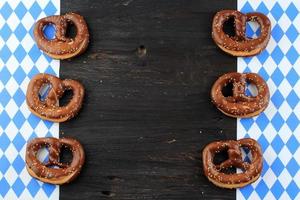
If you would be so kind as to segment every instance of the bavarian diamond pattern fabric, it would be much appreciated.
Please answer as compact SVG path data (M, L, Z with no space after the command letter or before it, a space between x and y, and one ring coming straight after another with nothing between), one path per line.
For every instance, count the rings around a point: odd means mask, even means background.
M37 73L44 72L58 75L59 71L59 62L51 59L43 54L37 47L33 39L33 26L36 20L43 17L59 13L59 0L1 0L0 3L0 199L11 200L20 199L24 200L37 199L41 200L46 199L58 199L59 189L58 187L40 182L30 177L26 170L24 160L27 141L35 137L53 136L58 137L58 132L59 128L57 124L44 121L31 114L27 107L25 100L26 89L31 78Z
M300 60L299 56L300 52L300 1L290 0L238 0L238 9L244 12L258 11L267 15L271 21L272 25L272 35L268 46L260 55L248 58L238 58L238 72L252 72L259 73L266 80L270 90L271 100L269 107L261 114L257 117L253 118L238 120L237 125L237 138L250 137L256 139L261 145L263 149L264 163L263 171L261 177L257 182L237 191L237 199L281 199L285 200L292 199L300 199L300 128L299 124L300 118L300 83L299 79L300 75ZM260 33L256 24L250 24L247 28L247 32L249 36L255 36Z

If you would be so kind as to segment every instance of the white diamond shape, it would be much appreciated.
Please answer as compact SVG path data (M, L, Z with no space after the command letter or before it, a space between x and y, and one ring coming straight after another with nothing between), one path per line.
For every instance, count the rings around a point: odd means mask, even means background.
M15 31L15 30L19 24L20 22L20 21L16 14L14 13L13 12L7 20L7 23L11 30L14 31Z
M13 118L19 109L14 100L12 99L10 99L10 100L6 106L5 109L7 112L7 113L11 119Z
M6 89L10 95L11 96L13 96L18 89L19 88L18 84L12 76L7 83L6 85Z
M286 166L291 159L292 159L292 155L286 146L284 146L278 155L278 156L282 163Z
M284 32L286 32L292 23L291 22L287 15L284 13L283 14L279 20L278 23L283 31Z
M287 187L290 183L292 181L292 177L291 176L287 170L287 169L284 168L282 172L279 176L278 179L281 184L283 187L283 188L287 188Z

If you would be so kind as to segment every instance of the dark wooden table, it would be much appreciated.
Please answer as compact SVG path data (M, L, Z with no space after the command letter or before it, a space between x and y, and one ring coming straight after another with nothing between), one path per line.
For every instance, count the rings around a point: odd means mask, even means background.
M220 189L211 184L202 173L201 149L211 141L236 137L236 120L224 116L210 103L210 88L218 76L229 71L236 71L236 58L225 55L214 44L211 38L211 21L215 12L222 9L236 9L236 0L230 0L95 0L61 0L61 12L76 11L85 17L89 26L91 41L87 52L77 58L61 62L60 77L80 80L86 88L86 96L83 108L78 117L69 122L60 124L61 136L72 136L81 141L85 148L87 159L81 175L73 183L61 187L60 199L166 199L235 199L235 190Z

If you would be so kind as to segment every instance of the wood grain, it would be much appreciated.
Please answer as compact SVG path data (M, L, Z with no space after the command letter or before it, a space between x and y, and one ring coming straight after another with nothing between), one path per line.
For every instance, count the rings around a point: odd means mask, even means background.
M85 148L87 160L82 173L74 183L61 187L60 199L190 199L235 199L235 190L220 189L208 182L202 171L201 150L207 143L219 139L236 138L236 120L224 116L211 104L209 95L211 86L218 76L230 71L236 71L236 59L226 55L218 49L211 39L211 21L215 12L222 9L236 9L235 0L129 0L61 0L62 13L74 10L84 16L88 24L91 35L91 42L86 53L77 58L61 62L60 77L80 80L87 90L83 108L79 116L69 122L60 124L61 136L72 136L81 141Z

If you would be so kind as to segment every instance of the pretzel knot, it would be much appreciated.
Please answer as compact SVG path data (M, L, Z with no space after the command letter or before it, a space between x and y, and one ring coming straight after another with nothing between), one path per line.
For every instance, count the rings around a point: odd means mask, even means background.
M43 119L55 122L63 122L68 120L74 117L79 111L82 106L84 95L84 89L82 85L78 81L68 79L62 80L52 75L48 74L38 74L31 80L29 84L27 89L26 100L29 108L32 113L38 116ZM59 106L59 100L67 90L71 90L73 92L73 96L66 106ZM43 87L48 84L52 86L43 102L40 97L40 92Z
M34 36L38 47L51 57L57 59L65 59L73 57L80 54L85 51L88 45L89 41L89 33L86 22L83 17L75 13L67 13L64 15L59 15L51 16L43 18L36 22L34 30ZM54 24L56 32L54 39L47 39L44 34L44 27L50 24ZM75 38L70 38L66 36L67 32L67 28L70 24L74 24L77 30Z
M254 73L241 73L232 72L223 75L217 79L213 86L211 90L211 95L212 101L220 111L227 115L231 117L241 117L243 118L255 116L265 110L268 105L270 96L268 87L265 81L258 74ZM247 87L247 83L250 83L256 86L258 94L255 96L247 96L245 93ZM225 97L222 91L228 84L233 84L232 96Z
M271 32L271 23L267 16L266 16L261 13L256 12L244 14L238 11L234 10L224 10L217 13L214 17L212 27L212 37L216 44L224 51L234 56L252 56L258 54L265 49L269 41ZM252 38L248 38L245 33L246 31L246 25L247 21L253 21L257 22L260 26L261 30L260 36L254 39ZM224 23L228 21L230 18L234 18L235 35L231 37L223 31Z
M247 139L236 140L219 141L208 144L204 149L202 153L203 164L204 172L207 177L211 182L220 187L227 188L236 188L243 187L255 181L259 178L261 171L262 171L263 161L262 153L260 145L254 140L250 138L245 138ZM214 158L216 154L223 151L227 151L228 155L228 159L218 165L214 165ZM242 157L241 148L246 148L250 150L251 154L251 163L245 162ZM242 173L230 174L223 172L226 168L227 169L232 167L238 168L243 171Z
M43 182L60 185L71 181L75 179L79 174L83 165L85 160L85 156L83 148L81 144L77 140L70 138L63 138L59 139L53 138L35 138L27 144L26 155L26 168L30 175L39 180ZM67 164L60 162L60 155L62 147L68 148L72 151L73 158L71 162ZM43 147L47 147L49 152L49 158L47 163L45 164L38 160L37 155L38 151Z

